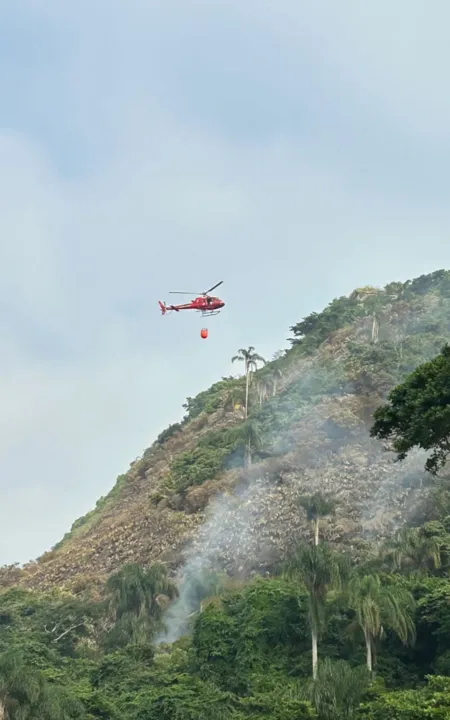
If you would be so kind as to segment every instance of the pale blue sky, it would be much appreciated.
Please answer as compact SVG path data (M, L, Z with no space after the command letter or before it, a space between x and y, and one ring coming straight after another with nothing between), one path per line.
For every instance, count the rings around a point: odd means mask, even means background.
M28 561L58 541L75 518L86 512L164 427L182 417L182 402L232 370L229 360L239 346L252 344L267 357L286 344L290 325L358 285L401 280L450 265L450 96L448 89L450 7L445 2L332 0L213 0L82 0L0 0L0 364L1 562ZM160 317L157 304L172 289L201 290L222 279L226 310L208 322L210 337L205 343L198 337L203 319L187 315Z

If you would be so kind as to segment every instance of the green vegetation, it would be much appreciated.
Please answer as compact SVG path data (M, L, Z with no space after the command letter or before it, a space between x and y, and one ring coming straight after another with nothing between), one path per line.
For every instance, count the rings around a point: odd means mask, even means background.
M257 370L258 363L266 364L266 362L264 358L255 352L255 348L251 346L247 349L241 348L236 355L232 357L232 362L240 361L244 363L244 372L246 380L245 397L245 417L248 418L249 406L249 390L251 373Z
M308 596L308 617L311 630L312 652L312 677L316 681L318 668L318 639L325 628L328 590L332 587L340 589L342 579L347 577L347 569L345 556L334 552L326 543L312 545L306 544L299 546L287 564L287 574L296 580L297 585L303 584L306 588Z
M179 455L175 458L171 466L171 471L170 482L174 490L178 492L182 492L191 486L200 484L215 477L223 468L224 459L228 453L225 447L214 448L199 446L191 452L186 452Z
M330 334L365 318L373 318L374 314L381 316L380 325L383 327L386 320L392 320L388 316L390 310L392 317L408 303L410 326L416 324L416 330L423 330L428 327L431 332L436 331L440 326L439 318L435 318L429 308L422 318L420 327L415 323L416 315L427 309L421 302L426 296L438 299L441 305L450 299L450 271L440 270L404 283L389 283L384 289L366 288L355 290L350 297L345 296L335 299L320 313L312 313L290 328L294 335L291 343L300 347L306 353L310 353L328 339ZM375 340L371 326L371 339Z
M214 384L209 390L201 392L194 398L188 397L183 407L188 412L184 421L191 420L197 417L203 412L210 414L214 412L223 405L224 396L231 391L236 384L236 380L231 377L229 378L222 378L222 380Z
M314 312L289 329L293 332L295 338L291 341L293 345L299 345L303 351L307 354L311 353L323 343L331 333L342 328L350 324L356 319L365 315L365 310L363 306L358 304L356 300L345 296L332 301L323 312L319 313Z
M164 623L164 610L177 593L163 566L125 566L108 580L100 598L75 597L57 592L42 594L12 588L0 595L0 708L12 720L44 718L122 720L262 719L267 720L341 720L349 718L447 718L450 706L450 584L448 577L450 540L450 519L444 518L411 530L416 542L403 533L361 555L356 563L319 539L319 544L301 544L288 559L281 575L254 579L238 590L224 583L211 583L212 596L201 601L203 610L192 618L192 633L169 646L153 644ZM423 553L413 553L418 537L437 537L439 561L423 565Z
M309 496L301 496L298 501L299 506L303 508L306 512L307 518L313 525L314 535L314 545L319 545L319 538L320 520L334 513L336 506L336 502L332 497L324 495L322 492L317 492Z
M165 441L179 433L182 429L181 422L172 424L158 435L156 442L159 445L163 445Z
M394 437L393 446L400 460L404 459L409 451L415 447L432 452L426 463L426 468L435 474L446 462L450 449L450 346L446 344L439 355L429 362L420 366L389 394L389 403L377 409L374 415L375 421L371 430L372 435L381 438Z

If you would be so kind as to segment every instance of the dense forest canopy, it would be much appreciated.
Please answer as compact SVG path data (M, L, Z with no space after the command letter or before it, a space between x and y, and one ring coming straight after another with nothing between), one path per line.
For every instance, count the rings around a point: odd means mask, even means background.
M266 361L253 347L239 349L236 358L242 368L241 376L225 378L185 403L185 419L166 429L87 516L76 521L65 538L28 571L16 569L17 586L6 571L0 579L0 718L7 720L99 719L106 720L291 720L314 719L425 720L450 718L450 486L445 464L450 442L450 350L447 344L450 330L450 272L440 271L405 283L391 283L383 289L359 288L349 297L336 299L321 313L313 313L292 327L291 348ZM130 483L146 482L146 474L170 443L170 462L161 483L148 498L157 508L177 503L179 510L194 513L193 496L227 469L242 479L256 476L263 463L271 462L273 482L279 481L278 467L297 442L291 428L325 399L351 397L363 398L373 438L390 442L400 461L417 446L428 452L429 501L416 525L405 525L381 540L353 546L331 542L323 535L325 519L334 515L340 499L322 491L298 496L295 512L311 525L310 537L301 538L270 572L250 578L234 577L217 569L198 575L186 634L171 645L162 641L167 612L182 592L167 564L127 562L92 587L80 585L74 593L58 586L45 590L20 584L40 569L45 574L50 562L109 509L130 496ZM327 426L332 446L348 429L329 418Z

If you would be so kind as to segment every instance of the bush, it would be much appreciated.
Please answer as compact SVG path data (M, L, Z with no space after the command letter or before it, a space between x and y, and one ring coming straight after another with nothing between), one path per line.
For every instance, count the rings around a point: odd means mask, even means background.
M210 414L214 412L222 406L224 400L224 396L226 392L231 390L231 388L240 382L233 378L223 378L222 380L214 384L207 390L200 393L194 398L188 397L183 407L187 412L186 420L192 420L203 412Z
M225 458L228 453L223 449L216 449L199 446L192 451L183 453L176 457L171 466L170 474L173 487L177 492L184 492L189 486L202 484L206 481L214 478L223 468L223 463Z
M428 676L429 683L425 689L400 691L381 693L379 697L362 708L361 716L367 720L447 720L450 715L450 677Z
M164 444L164 442L175 435L183 429L181 423L174 423L160 433L157 438L156 443L160 445Z

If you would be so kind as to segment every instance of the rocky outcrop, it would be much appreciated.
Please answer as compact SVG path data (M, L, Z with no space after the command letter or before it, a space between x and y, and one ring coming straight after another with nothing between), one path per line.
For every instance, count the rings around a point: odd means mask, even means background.
M207 565L224 568L234 574L268 570L284 556L300 538L312 535L305 511L299 507L298 497L320 490L334 497L338 504L334 516L323 520L322 536L334 543L356 544L362 539L381 538L407 522L428 494L430 479L424 471L424 456L419 452L401 463L394 462L394 456L369 436L367 426L353 414L358 405L357 396L348 396L321 403L296 427L298 442L295 452L256 465L237 479L233 493L220 495L210 507L205 522L188 551L189 556L197 555L203 557ZM330 432L330 417L348 421L350 416L354 419L351 428L338 441Z

